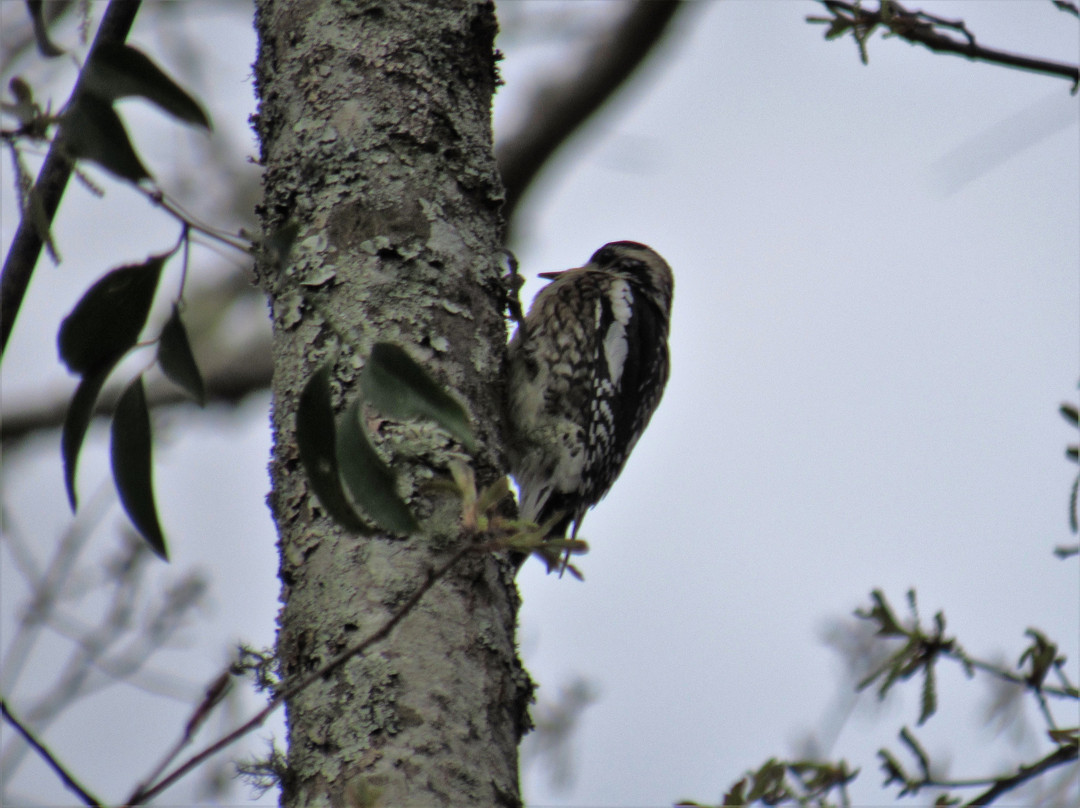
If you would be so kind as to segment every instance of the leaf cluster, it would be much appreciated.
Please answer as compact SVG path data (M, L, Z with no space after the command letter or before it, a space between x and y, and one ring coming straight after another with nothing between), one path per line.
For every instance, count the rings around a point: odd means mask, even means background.
M876 623L878 637L903 639L903 644L878 667L857 684L857 689L862 690L877 681L879 698L884 698L893 685L922 673L922 693L920 714L917 722L920 726L937 711L935 664L943 653L958 652L961 659L965 659L954 638L945 637L945 615L939 611L934 615L933 628L929 633L921 625L918 615L915 591L909 589L907 596L912 618L905 626L899 621L881 590L875 590L870 594L874 604L869 611L857 609L856 616ZM973 673L973 669L966 663L964 668L970 677Z
M180 242L171 252L150 257L142 263L114 268L91 286L61 323L58 336L60 360L80 379L67 410L60 437L66 491L72 511L77 510L76 474L80 452L102 388L120 361L136 346L148 318L166 261L180 248ZM136 529L160 558L168 559L167 547L157 514L152 481L152 432L142 372L129 381L114 410L111 429L111 466L120 501ZM156 362L164 374L201 405L206 391L183 324L180 306L174 302L170 316L158 335Z
M2 112L18 120L18 128L2 132L14 155L21 212L56 259L57 254L49 233L51 210L47 211L39 190L49 179L33 184L19 153L20 140L46 140L58 126L53 146L68 162L92 161L117 177L136 183L152 179L133 146L114 103L124 98L141 97L181 121L210 130L211 122L199 103L141 51L131 45L99 35L80 71L73 94L58 116L37 102L27 81L15 76L9 85L15 103L4 103ZM77 508L76 474L80 452L104 384L120 362L136 345L145 328L166 262L184 246L185 269L191 224L185 221L177 246L140 263L115 267L91 286L64 320L57 335L60 359L80 379L65 415L60 441L66 492L73 511ZM128 383L112 414L111 459L113 475L122 505L141 536L158 556L167 559L167 547L157 514L152 483L152 433L142 372ZM181 317L180 296L157 339L157 364L165 375L201 405L206 391ZM40 53L49 58L65 53L49 39L43 3L27 3Z
M893 685L922 672L922 696L918 725L924 723L938 709L934 666L939 659L947 658L959 663L970 678L978 671L1025 688L1036 699L1047 725L1047 736L1055 746L1046 756L1007 775L966 780L949 780L935 774L928 754L908 727L901 728L899 739L917 765L917 773L910 773L890 750L883 748L877 753L885 776L885 785L899 785L899 796L917 795L922 788L933 787L946 789L937 799L936 805L948 805L960 803L947 790L980 787L988 789L968 804L984 804L1045 771L1077 759L1078 727L1057 727L1046 699L1047 695L1077 703L1080 699L1080 691L1067 680L1064 671L1065 658L1059 653L1058 646L1035 628L1028 629L1025 634L1031 641L1020 655L1014 671L969 657L953 638L945 636L945 621L941 612L935 613L933 630L927 631L920 625L914 590L910 590L907 595L911 617L902 624L882 592L876 590L870 594L873 602L871 609L857 611L856 616L876 623L878 636L902 640L902 644L873 672L859 683L860 690L877 681L879 697L883 697ZM1056 674L1059 685L1046 684L1050 673Z
M758 769L748 772L730 788L716 807L763 805L767 806L796 805L805 808L833 808L837 805L848 805L846 787L858 774L858 770L851 771L845 761L831 762L808 760L787 761L770 758ZM677 802L677 806L710 807L691 801ZM834 793L839 802L835 802L830 798Z

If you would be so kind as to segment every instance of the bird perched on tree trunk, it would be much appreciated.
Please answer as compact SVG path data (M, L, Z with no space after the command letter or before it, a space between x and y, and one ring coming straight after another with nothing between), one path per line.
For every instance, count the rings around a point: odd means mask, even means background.
M547 538L563 538L572 523L574 539L586 511L597 503L612 486L659 403L669 374L668 336L674 277L666 261L649 247L629 240L603 245L583 267L539 275L551 280L537 295L509 346L508 420L511 429L509 451L511 472L519 487L520 517L542 525L554 519Z

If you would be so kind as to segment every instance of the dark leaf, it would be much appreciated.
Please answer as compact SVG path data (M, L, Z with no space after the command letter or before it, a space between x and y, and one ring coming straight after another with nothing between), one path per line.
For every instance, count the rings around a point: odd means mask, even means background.
M135 344L147 318L165 260L165 256L154 256L142 264L125 266L110 271L88 290L61 324L58 337L59 352L63 361L72 372L83 374L92 372L101 366L115 362Z
M15 104L0 100L0 110L17 118L24 132L31 135L44 137L47 130L43 120L44 116L40 107L34 100L32 88L21 76L15 76L10 79L8 86L15 100Z
M143 380L140 374L127 388L119 400L113 418L111 434L111 460L113 475L121 503L135 527L147 542L155 554L167 562L168 558L165 540L160 527L154 497L152 477L152 435Z
M345 485L355 501L377 524L386 530L401 534L411 534L418 527L408 507L396 492L396 476L392 470L377 454L361 424L361 403L358 398L347 410L337 435L337 460Z
M131 46L121 43L102 43L93 50L83 77L84 89L108 103L123 97L140 96L152 102L168 113L183 121L211 129L210 121L196 100L178 85L143 53Z
M1080 413L1078 410L1077 406L1071 403L1062 403L1059 408L1061 415L1070 423L1076 427L1080 423Z
M122 121L110 104L89 93L82 93L75 104L63 117L62 143L69 157L93 161L117 176L136 182L151 176L135 152Z
M374 406L391 417L402 419L419 416L433 420L457 439L470 451L474 451L476 447L467 415L461 404L449 394L414 360L399 346L385 342L375 344L364 368L360 381L366 399Z
M301 393L297 409L296 438L300 457L312 488L320 504L334 521L353 533L366 533L370 532L349 502L342 486L336 458L336 431L329 386L330 371L328 366L323 366L311 376Z
M162 330L159 340L157 355L157 360L164 374L193 398L202 407L205 403L205 385L191 349L187 333L180 316L179 308L174 304L171 315Z
M96 371L85 375L81 380L68 407L62 429L61 444L65 483L69 504L74 512L77 507L77 501L75 481L79 453L92 417L95 405L102 386L115 365L111 363L101 367Z
M63 54L64 50L52 43L49 37L47 23L44 17L44 0L26 0L29 13L32 20L33 29L38 48L41 54L46 57L54 57Z
M1080 18L1080 8L1074 3L1069 0L1052 0L1055 7L1076 17Z

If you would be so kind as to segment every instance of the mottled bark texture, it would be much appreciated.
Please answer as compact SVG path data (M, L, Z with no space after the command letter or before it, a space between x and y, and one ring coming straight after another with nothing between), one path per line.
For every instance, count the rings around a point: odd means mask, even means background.
M494 6L478 0L257 0L259 114L256 121L264 170L263 227L269 235L289 219L300 226L289 267L259 266L260 280L271 301L274 332L272 492L270 502L279 532L283 607L279 622L278 651L283 677L314 669L379 626L462 540L457 501L422 484L443 474L452 458L469 459L482 486L501 475L501 404L506 335L500 282L501 188L493 157L489 103L496 84ZM518 806L517 744L526 725L531 685L517 658L514 634L518 596L506 561L489 554L469 557L431 590L388 639L288 704L288 769L281 802L288 806L366 805L377 792L380 806ZM418 536L349 536L328 521L311 494L295 448L295 405L304 382L321 363L333 360L339 408L354 397L364 357L341 339L327 321L354 330L365 345L380 339L401 344L466 403L482 447L472 459L443 432L422 422L395 423L368 412L368 429L401 478L399 489L423 525Z

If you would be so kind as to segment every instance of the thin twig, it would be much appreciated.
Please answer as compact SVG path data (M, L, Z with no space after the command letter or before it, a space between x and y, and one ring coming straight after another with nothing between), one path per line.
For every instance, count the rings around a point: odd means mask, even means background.
M62 781L66 787L77 795L86 806L103 806L102 802L83 787L56 757L52 753L9 709L4 699L0 698L0 708L3 718L7 720L24 739L54 771Z
M23 216L7 255L0 279L0 360L3 355L44 242L34 217ZM63 154L64 124L60 124L60 132L52 144L34 187L34 193L40 201L45 221L50 227L73 170L73 163ZM141 0L111 0L96 34L90 53L104 43L122 43L127 37L141 4ZM83 76L81 73L68 104L73 103L82 91Z
M229 665L214 681L206 690L203 698L195 708L191 716L185 725L182 735L148 776L143 780L143 784L151 783L156 780L179 755L193 739L198 729L224 697L231 683L231 678L233 671L233 666Z
M1031 681L1025 676L1016 674L989 663L958 653L954 650L944 650L943 656L954 659L966 665L997 677L1003 680L1023 687L1027 689L1035 689ZM1045 684L1037 689L1040 693L1058 698L1063 698L1075 701L1080 695L1074 687L1059 687Z
M414 592L383 625L365 638L339 654L320 668L302 677L294 683L283 682L266 706L248 721L201 750L156 783L141 783L124 803L130 805L144 803L157 796L210 757L261 726L274 711L286 701L316 682L327 677L351 659L361 654L374 644L386 638L402 619L410 613L430 589L467 555L487 552L495 548L492 544L466 542L449 559L440 566L428 572L427 576Z

